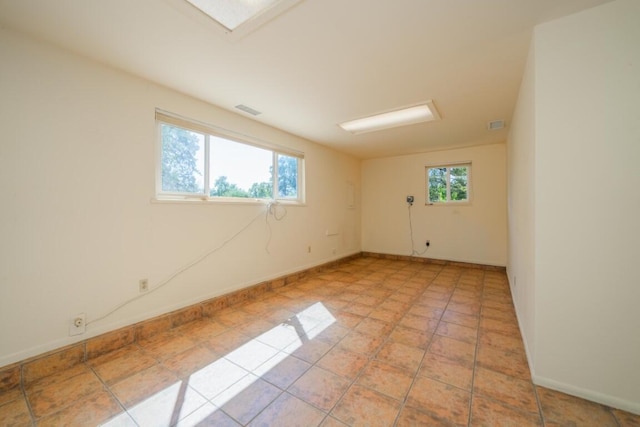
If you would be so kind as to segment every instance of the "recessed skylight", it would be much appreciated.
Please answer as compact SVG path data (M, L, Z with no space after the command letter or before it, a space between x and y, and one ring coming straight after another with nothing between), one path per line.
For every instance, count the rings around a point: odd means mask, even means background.
M423 104L370 116L342 123L338 125L345 130L354 134L357 134L369 132L430 121L439 120L440 117L432 101L428 101Z
M282 1L279 0L186 0L190 3L218 22L230 31L234 30L244 23L268 10Z

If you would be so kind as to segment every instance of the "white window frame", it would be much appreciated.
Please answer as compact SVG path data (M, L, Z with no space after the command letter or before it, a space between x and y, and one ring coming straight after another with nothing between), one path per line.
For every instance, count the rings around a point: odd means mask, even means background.
M433 164L425 166L425 184L426 182L425 204L429 206L463 205L471 203L472 193L472 165L471 161L466 161L462 162L457 162L442 164ZM442 168L446 168L446 200L442 201L432 202L430 199L429 169L438 169ZM451 200L450 188L451 186L450 172L451 168L457 168L460 167L467 167L467 198L464 200Z
M291 149L278 146L265 141L208 124L189 119L161 110L156 110L156 132L157 136L156 151L156 192L155 201L202 201L218 203L270 203L274 202L292 205L305 205L305 168L304 153ZM272 191L272 198L218 197L209 195L211 190L210 173L210 136L218 137L234 142L270 151L272 155L273 174ZM163 146L161 125L173 126L204 135L205 139L204 150L204 189L202 193L172 192L162 190L162 164ZM278 197L278 159L280 155L297 158L297 198Z

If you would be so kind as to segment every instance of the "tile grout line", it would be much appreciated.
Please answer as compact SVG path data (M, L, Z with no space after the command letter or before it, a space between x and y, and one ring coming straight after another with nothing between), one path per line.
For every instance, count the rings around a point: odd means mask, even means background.
M365 368L363 367L359 373L351 380L349 384L344 391L336 401L336 402L327 412L327 417L331 417L332 412L343 400L348 391L356 384L356 382L361 375ZM356 328L364 319L369 318L367 313L367 316L360 316L363 318L352 328L348 328L350 329L349 333L348 333L334 344L331 349L326 352L325 355L338 346L338 345L345 337L354 332ZM370 357L368 355L368 361L365 367L369 365L386 341L384 341L379 347L376 351L375 354ZM315 362L313 366L314 366L323 358L321 357ZM337 417L333 417L341 422L343 421ZM357 298L349 302L353 303ZM321 369L325 369L319 366L317 367ZM326 371L336 374L331 371ZM345 377L339 376L343 378Z
M476 334L476 342L471 381L470 390L469 412L468 421L468 426L470 427L472 422L472 413L473 403L475 396L474 390L476 374L477 364L477 360L479 352L480 342L480 336L481 328L480 326L484 304L485 288L486 271L482 271L482 289L480 301L480 309L478 313L477 327Z
M24 378L25 378L24 373L24 364L20 366L20 384L19 386L23 397L27 406L31 420L31 424L34 426L37 426L35 414L32 407L31 403L27 396L26 388Z
M89 365L86 361L88 368L89 368L103 385L105 389L109 394L118 404L124 413L126 413L129 418L138 426L140 425L137 422L129 412L128 410L120 400L115 394L111 388L100 376L96 371L93 366Z
M393 425L396 426L400 419L402 412L407 406L408 398L419 376L420 369L427 355L427 354L433 343L433 337L435 336L437 329L440 324L442 318L448 306L452 296L452 294L450 294L446 304L441 313L435 328L430 337L429 342L425 349L415 374L414 375L405 397L402 403ZM441 267L437 274L433 277L429 283L422 291L420 295L423 295L425 291L429 289L429 288L437 278L441 274L445 267L446 266L441 266ZM417 300L418 298L414 299Z
M377 356L381 350L387 343L392 342L390 339L391 335L396 328L400 320L399 318L392 324L393 328L384 340L369 359L367 364L360 371L356 376L353 382L341 397L334 407L338 405L344 398L344 396L351 386L355 385L357 381L363 374L365 370L372 362L377 360ZM407 394L400 402L400 406L393 424L394 426L397 420L400 415L409 392L408 389ZM394 398L378 391L365 386L361 386L374 392L382 395L386 397L390 397L395 400L397 400ZM385 297L385 302L392 295L398 292L398 288L396 288L389 296ZM415 273L410 277L414 277L419 273ZM415 301L418 297L414 297L411 301ZM407 279L403 284L407 283L409 279ZM368 314L365 318L370 318ZM378 320L378 319L372 318Z

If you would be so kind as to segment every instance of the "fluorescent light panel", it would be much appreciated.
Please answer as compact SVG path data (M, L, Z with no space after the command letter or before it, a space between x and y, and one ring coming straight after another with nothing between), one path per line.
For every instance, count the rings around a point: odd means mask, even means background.
M221 24L229 30L233 31L241 25L246 22L277 4L281 0L186 0L190 3Z
M261 112L254 109L250 107L243 104L240 104L235 106L235 108L250 114L256 116L261 114Z
M428 101L423 104L370 116L342 123L338 125L345 130L354 134L358 134L407 125L430 121L439 120L440 117L432 101Z

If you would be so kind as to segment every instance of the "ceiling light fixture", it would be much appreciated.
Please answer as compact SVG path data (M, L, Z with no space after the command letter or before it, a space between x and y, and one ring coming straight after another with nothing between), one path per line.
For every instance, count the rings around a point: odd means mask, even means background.
M261 112L243 104L239 104L234 107L249 114L256 116L261 114Z
M414 106L370 116L342 123L338 125L343 129L354 134L358 134L407 125L430 121L439 120L440 116L431 100L424 103Z

